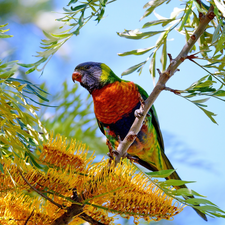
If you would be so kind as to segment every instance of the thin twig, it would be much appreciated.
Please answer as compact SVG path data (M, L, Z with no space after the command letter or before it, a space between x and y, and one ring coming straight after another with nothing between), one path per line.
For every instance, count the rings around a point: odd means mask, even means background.
M32 216L34 212L34 208L31 213L25 222L24 225L27 225L28 222Z
M196 42L205 30L209 22L213 19L215 15L213 11L214 11L214 7L211 5L206 15L201 18L199 25L195 31L185 45L179 54L175 59L170 58L170 64L165 72L161 73L161 74L157 83L155 87L149 97L146 99L142 117L138 118L136 116L136 118L128 133L124 139L125 140L121 141L117 149L118 154L114 154L115 156L115 164L119 163L120 159L126 155L127 155L127 151L133 142L132 138L129 138L136 136L140 130L142 126L144 120L151 107L158 96L165 87L166 82L171 78L177 70L178 66L185 60L188 55L188 54Z
M45 195L37 189L31 185L27 179L25 178L19 168L18 170L23 179L27 184L32 189L44 198L46 199L58 207L62 209L63 207L63 206L55 202L50 198Z

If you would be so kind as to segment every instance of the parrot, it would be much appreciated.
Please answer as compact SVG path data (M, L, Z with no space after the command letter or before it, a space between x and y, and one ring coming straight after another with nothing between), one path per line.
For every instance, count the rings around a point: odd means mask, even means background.
M89 92L93 99L95 117L96 117L98 125L101 131L106 137L112 148L116 150L119 144L119 142L125 138L136 117L135 116L135 111L139 109L144 100L148 98L147 92L141 87L133 82L124 80L119 78L106 64L97 62L86 62L78 65L73 72L72 77L73 82L77 81L83 87ZM142 126L134 141L127 151L128 154L133 161L152 171L157 171L169 169L175 169L167 157L164 150L164 144L162 134L160 130L158 118L153 104L146 116ZM181 179L175 170L167 179L172 179L181 180ZM193 208L198 214L202 218L207 221L206 215L197 209ZM183 188L187 188L186 185L175 186L176 189ZM188 196L192 198L195 196Z

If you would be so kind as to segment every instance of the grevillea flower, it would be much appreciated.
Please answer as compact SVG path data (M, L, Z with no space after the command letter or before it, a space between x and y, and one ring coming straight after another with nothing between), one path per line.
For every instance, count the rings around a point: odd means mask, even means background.
M4 173L0 173L0 224L24 224L29 217L28 224L51 225L56 219L60 219L75 202L79 202L83 207L83 213L95 220L104 224L112 225L115 216L120 215L128 218L133 215L136 224L141 217L147 221L151 220L170 219L183 210L183 206L168 196L149 179L149 177L140 171L128 161L124 160L116 166L110 165L108 160L103 159L100 163L93 163L93 154L89 159L87 156L88 152L83 144L74 141L68 142L58 135L56 139L50 138L50 141L43 145L43 149L40 155L40 161L49 167L45 172L22 162L16 164L9 161L4 161L3 165ZM86 219L79 214L71 217L70 225L81 224ZM43 193L54 202L51 202L34 192L35 188L39 193ZM76 189L77 199L71 198ZM115 215L110 217L109 213Z

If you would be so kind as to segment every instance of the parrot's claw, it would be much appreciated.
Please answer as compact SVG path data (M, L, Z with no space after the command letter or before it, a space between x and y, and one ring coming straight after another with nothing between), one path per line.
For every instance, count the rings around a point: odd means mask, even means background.
M139 92L139 96L140 102L141 104L139 109L136 109L134 113L135 117L140 118L144 116L144 107L145 103L143 98L142 97L140 93Z
M113 160L113 157L108 151L107 155L109 158Z
M132 162L134 162L138 163L138 161L137 157L133 156L129 154L127 154L127 158Z
M136 116L134 117L140 118L144 116L143 109L142 108L140 109L135 110L134 115Z

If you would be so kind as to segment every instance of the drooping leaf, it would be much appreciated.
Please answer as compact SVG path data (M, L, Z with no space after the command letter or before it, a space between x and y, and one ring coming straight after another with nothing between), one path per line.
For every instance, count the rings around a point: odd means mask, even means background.
M124 37L130 39L137 39L135 40L141 39L145 39L151 37L155 35L164 32L162 31L155 31L141 32L137 29L135 30L126 30L123 32L117 32L117 33L120 37Z
M187 10L183 19L182 20L181 27L180 25L179 32L182 30L188 19L189 18L192 11L192 3L194 2L191 1Z
M174 21L173 17L172 19L164 19L152 21L145 23L142 28L148 28L148 27L157 25L162 24L162 26L164 26L171 22L172 21Z
M225 48L225 43L224 45L225 41L225 30L223 27L223 31L221 36L217 44L216 43L216 48L214 54L214 55L218 52Z
M187 188L181 188L179 189L170 191L172 192L170 193L176 196L193 196L206 197L202 195L201 195L195 191L192 190Z
M186 199L185 202L189 204L196 205L200 204L204 204L216 206L215 204L208 200L203 198L188 198L190 199Z
M141 20L148 16L152 13L154 9L162 4L168 0L152 0L150 1L146 4L145 4L143 8L145 8L149 7L145 12L143 16L142 16L140 20Z
M189 183L193 183L196 181L185 181L181 180L169 179L171 180L162 181L164 182L160 182L159 181L160 185L165 186L179 186Z
M142 62L131 67L124 71L121 75L122 76L127 75L135 71L145 64L147 62L145 61Z
M199 106L199 107L210 119L213 123L217 124L216 120L212 117L216 116L216 114L212 112L207 110L202 107Z
M150 73L153 79L153 83L155 84L155 80L156 74L155 75L156 70L155 72L156 60L156 51L155 51L152 57L149 68Z
M130 51L129 51L122 53L118 53L119 56L135 55L141 55L146 53L150 51L156 47L154 46L151 47L142 49L138 49Z
M169 176L176 170L170 169L166 170L163 170L151 172L146 172L147 175L151 177L153 177L164 178Z

